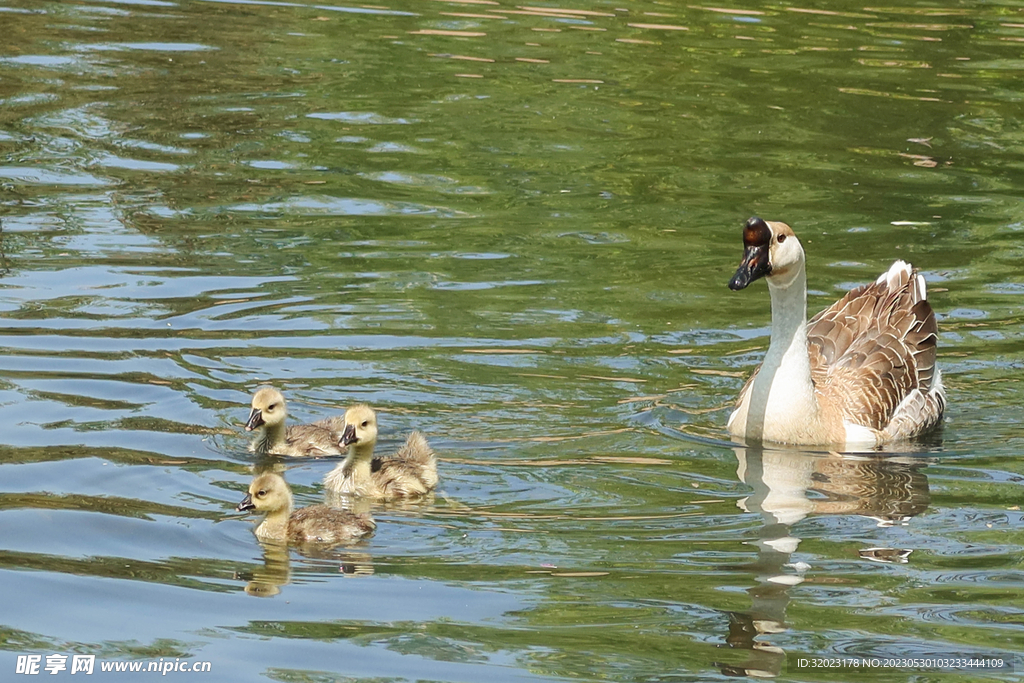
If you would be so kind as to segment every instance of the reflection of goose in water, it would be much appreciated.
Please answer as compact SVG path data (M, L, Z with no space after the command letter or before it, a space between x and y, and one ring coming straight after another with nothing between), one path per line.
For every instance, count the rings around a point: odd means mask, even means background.
M253 597L272 597L281 593L281 588L291 582L290 559L288 547L276 542L261 543L263 554L263 564L252 569L235 572L235 579L246 581L245 592ZM328 564L326 571L346 577L353 577L374 575L374 567L371 555L346 549L340 551L334 548L305 545L300 548L301 554L307 557L325 560Z
M293 511L293 498L289 487L280 475L270 472L266 472L257 476L250 485L246 496L237 506L237 511L251 511L267 514L256 530L256 535L261 541L300 544L334 545L355 540L371 533L376 526L368 513L357 514L332 508L325 505L316 505Z
M338 416L313 423L286 426L287 411L284 396L275 387L263 386L256 391L251 402L251 412L245 426L246 431L260 430L258 437L250 444L249 450L261 455L276 455L298 457L319 457L327 455L340 455L345 452L338 444L344 425L342 418Z
M245 592L253 597L271 597L280 593L281 587L289 583L291 578L290 569L290 561L287 546L276 543L268 543L263 546L264 564L255 570L236 573L235 578L247 581Z
M875 455L863 457L854 457L750 447L734 449L738 460L737 476L754 491L736 504L745 511L760 514L764 521L758 540L751 543L758 548L757 560L742 568L754 574L757 584L748 591L751 597L751 609L741 612L729 612L729 631L725 641L729 648L748 651L744 660L716 663L726 674L764 677L780 675L786 652L759 639L763 635L785 631L790 588L803 582L803 574L809 567L803 562L793 563L791 557L801 542L792 532L792 526L810 515L862 515L873 519L883 528L903 523L926 510L930 501L927 478L920 470L929 462L919 458ZM896 548L867 548L860 551L862 557L881 562L905 562L910 550Z
M897 261L873 283L855 289L807 322L805 254L790 226L753 217L746 222L743 235L745 249L743 259L729 285L732 290L742 289L761 276L766 278L771 299L772 324L770 345L762 364L744 387L727 426L732 435L752 440L796 444L835 444L853 448L870 448L896 440L907 439L932 429L941 419L946 400L936 360L937 322L928 301L924 278L906 262Z
M815 454L791 450L752 448L734 448L738 461L738 477L754 489L754 494L738 503L744 510L759 512L781 524L791 525L810 514L854 514L873 518L883 527L906 521L926 510L931 501L926 476L920 471L928 462L911 456Z
M438 481L436 457L423 435L418 430L410 434L405 443L395 454L387 457L373 457L378 433L376 414L369 406L357 405L345 412L344 429L339 445L350 450L347 457L325 476L324 484L327 489L357 496L384 500L420 496L434 489Z

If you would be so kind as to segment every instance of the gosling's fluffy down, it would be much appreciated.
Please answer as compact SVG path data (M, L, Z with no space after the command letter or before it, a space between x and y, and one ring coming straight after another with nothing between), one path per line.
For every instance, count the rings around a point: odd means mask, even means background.
M368 405L358 405L347 410L344 417L345 427L338 445L349 450L347 457L325 477L324 484L328 489L357 496L387 500L399 498L420 496L435 488L438 481L436 456L423 435L418 430L409 435L405 444L392 456L374 459L373 454L378 432L376 414Z
M247 494L237 507L237 511L250 511L267 514L256 530L256 536L263 541L287 542L294 544L310 544L333 545L358 539L371 533L376 526L369 513L356 514L322 505L316 505L293 511L293 498L289 486L279 474L269 472L258 475L250 484Z
M257 454L299 457L320 457L330 455L342 455L346 451L338 445L344 428L344 419L339 416L308 424L303 424L286 427L287 412L285 399L281 392L269 385L257 389L252 399L251 412L245 427L246 431L260 430L258 437L250 443L249 450Z

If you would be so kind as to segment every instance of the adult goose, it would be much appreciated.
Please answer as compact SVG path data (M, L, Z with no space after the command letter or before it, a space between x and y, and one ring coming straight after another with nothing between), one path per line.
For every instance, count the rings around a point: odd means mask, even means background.
M412 432L396 453L386 457L373 457L378 433L376 414L368 405L358 405L347 409L344 419L345 425L339 446L349 449L347 457L325 476L324 484L327 489L360 497L388 500L420 496L434 489L438 482L436 456L423 435L417 431Z
M249 450L260 455L273 455L297 457L320 457L328 455L340 455L345 452L338 444L344 425L342 417L338 416L311 423L286 426L287 413L286 402L281 392L271 386L262 386L255 392L251 402L251 411L245 426L246 431L259 430L257 438L250 443Z
M834 445L850 448L870 448L921 434L939 423L947 400L936 363L937 323L926 297L925 278L900 259L874 282L857 288L808 321L806 315L805 254L790 226L753 217L743 226L744 256L728 287L736 292L762 276L766 278L771 299L772 318L771 341L762 364L743 388L727 426L731 434L746 439L805 445Z

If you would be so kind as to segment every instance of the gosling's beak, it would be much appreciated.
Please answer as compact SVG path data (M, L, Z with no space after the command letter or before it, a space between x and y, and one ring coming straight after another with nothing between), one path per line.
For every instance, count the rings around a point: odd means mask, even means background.
M236 507L236 511L240 512L244 512L249 511L255 509L255 505L253 504L251 494L247 493L243 499Z
M771 274L772 270L769 252L771 237L771 231L765 221L756 217L749 219L744 227L744 253L740 265L728 285L731 290L737 291L746 287L752 282L760 278Z
M265 424L265 423L262 417L262 410L253 407L245 427L245 431L251 431L260 427Z
M340 439L340 445L346 447L358 441L356 434L354 425L350 424L346 424L345 428Z

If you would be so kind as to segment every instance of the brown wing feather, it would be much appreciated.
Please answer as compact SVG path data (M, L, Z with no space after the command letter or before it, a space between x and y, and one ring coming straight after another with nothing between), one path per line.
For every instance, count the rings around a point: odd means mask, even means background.
M813 381L820 392L836 392L845 419L878 430L886 429L901 401L917 388L926 393L931 389L934 375L937 326L933 312L918 284L918 271L895 271L894 282L886 279L856 288L810 320L807 329Z

